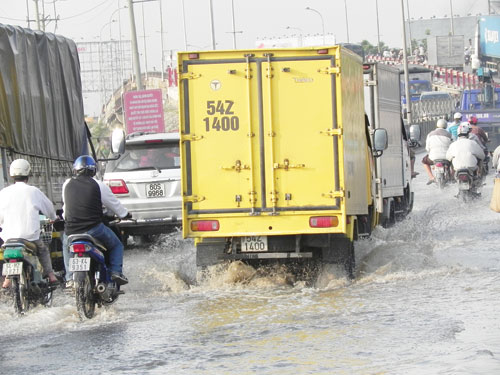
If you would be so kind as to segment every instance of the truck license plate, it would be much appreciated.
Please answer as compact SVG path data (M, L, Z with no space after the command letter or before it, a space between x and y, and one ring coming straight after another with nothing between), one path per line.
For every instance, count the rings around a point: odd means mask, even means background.
M77 257L73 258L69 258L69 271L73 272L86 271L90 270L90 257Z
M164 184L158 183L151 183L146 185L146 196L149 198L164 197L165 195L165 191Z
M242 238L242 242L241 251L244 252L257 252L268 251L268 247L267 236L247 236Z
M22 267L23 263L21 262L16 262L12 263L4 263L2 267L2 274L3 276L20 275L22 271Z

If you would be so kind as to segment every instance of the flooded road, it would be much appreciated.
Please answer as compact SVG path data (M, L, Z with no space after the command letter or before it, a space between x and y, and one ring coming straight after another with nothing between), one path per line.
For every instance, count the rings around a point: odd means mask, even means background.
M257 271L240 264L213 269L206 279L196 286L195 254L192 243L176 235L166 237L150 248L132 248L126 252L125 270L130 282L117 303L106 310L100 308L94 320L79 322L72 297L58 290L52 308L38 308L18 318L4 296L0 296L0 318L3 345L0 354L0 373L11 374L43 373L48 374L320 374L500 374L500 251L496 242L500 236L500 215L488 210L493 176L489 175L481 200L466 205L454 198L455 185L440 193L435 186L428 186L417 155L416 203L410 218L390 229L378 228L371 239L356 244L356 279L349 282L338 268L324 269L312 280L297 280L282 267Z

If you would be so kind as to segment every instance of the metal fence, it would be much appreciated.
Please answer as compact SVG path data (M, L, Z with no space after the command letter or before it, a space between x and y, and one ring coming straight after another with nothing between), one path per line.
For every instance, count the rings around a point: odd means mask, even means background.
M452 115L456 109L457 105L456 99L450 98L449 99L445 99L423 100L411 103L412 117L412 122L416 122L430 120L437 120L437 119Z

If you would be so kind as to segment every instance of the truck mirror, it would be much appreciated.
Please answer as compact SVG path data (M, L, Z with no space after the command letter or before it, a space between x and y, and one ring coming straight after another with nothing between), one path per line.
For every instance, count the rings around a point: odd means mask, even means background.
M381 152L387 148L388 144L388 137L386 129L382 128L377 128L379 129L375 129L373 136L374 142L374 149L376 153L381 155Z
M111 144L112 152L116 154L121 154L124 152L125 148L125 135L123 130L121 129L115 129L112 134L111 140Z
M415 124L410 126L410 141L414 143L419 142L421 137L421 130L419 125L418 125Z

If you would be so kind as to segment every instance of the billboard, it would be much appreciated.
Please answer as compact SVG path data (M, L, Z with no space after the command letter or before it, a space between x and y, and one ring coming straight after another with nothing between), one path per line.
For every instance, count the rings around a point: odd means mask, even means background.
M155 89L151 90L129 91L123 94L123 98L125 113L125 120L127 132L129 134L135 132L152 132L159 133L164 132L165 127L164 122L164 117L162 93L162 89Z
M480 36L479 40L481 55L500 58L500 16L492 16L485 16L480 18L479 23L479 32Z

